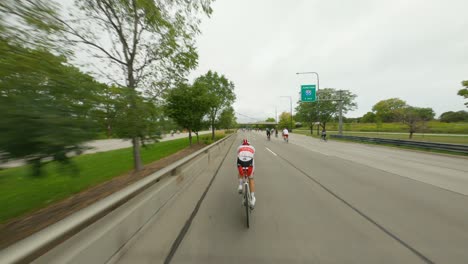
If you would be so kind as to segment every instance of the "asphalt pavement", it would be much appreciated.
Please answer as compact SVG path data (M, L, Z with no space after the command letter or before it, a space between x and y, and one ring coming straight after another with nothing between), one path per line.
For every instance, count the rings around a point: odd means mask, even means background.
M343 142L323 142L306 136L291 134L289 144L275 137L268 142L264 133L240 132L208 189L211 176L201 175L162 210L157 217L126 245L116 260L117 263L235 263L468 263L468 159L413 151ZM256 189L257 204L252 214L251 229L246 229L245 216L240 197L236 192L238 182L235 169L236 149L242 137L247 137L256 148ZM193 219L188 221L197 202L201 203L199 209L193 213Z

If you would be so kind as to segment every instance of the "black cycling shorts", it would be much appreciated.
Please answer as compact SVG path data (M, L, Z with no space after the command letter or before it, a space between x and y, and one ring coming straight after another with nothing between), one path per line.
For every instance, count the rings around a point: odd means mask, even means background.
M253 159L252 159L248 161L243 161L238 158L237 161L237 166L246 167L252 166L253 164Z

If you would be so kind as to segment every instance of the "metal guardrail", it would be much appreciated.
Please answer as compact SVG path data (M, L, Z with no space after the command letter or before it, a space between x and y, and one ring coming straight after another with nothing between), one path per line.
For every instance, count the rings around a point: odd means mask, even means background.
M381 144L388 144L400 146L414 147L427 149L440 150L468 154L468 145L449 144L443 143L438 143L415 141L403 140L393 139L375 138L354 136L332 135L331 134L331 138L346 139L356 141L372 143Z

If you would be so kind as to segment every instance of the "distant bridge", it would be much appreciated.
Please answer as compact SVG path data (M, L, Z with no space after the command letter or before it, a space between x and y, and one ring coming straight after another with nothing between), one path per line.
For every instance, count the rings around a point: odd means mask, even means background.
M269 122L263 121L260 121L256 122L239 122L238 124L242 126L242 125L246 126L259 125L276 125L279 123L275 122Z

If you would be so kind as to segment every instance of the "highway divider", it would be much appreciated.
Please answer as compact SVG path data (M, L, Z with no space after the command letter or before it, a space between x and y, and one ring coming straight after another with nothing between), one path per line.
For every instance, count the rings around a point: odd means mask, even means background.
M151 220L168 201L195 178L206 170L220 165L224 155L229 149L236 137L236 134L232 134L144 178L105 198L32 235L0 251L0 263L105 263L125 245L147 222Z
M451 152L455 152L463 154L468 155L468 145L462 145L441 143L425 142L404 140L390 139L378 138L374 138L354 136L335 135L331 135L331 138L343 139L368 143L385 144L400 146L421 148L425 149L434 150L439 150Z

